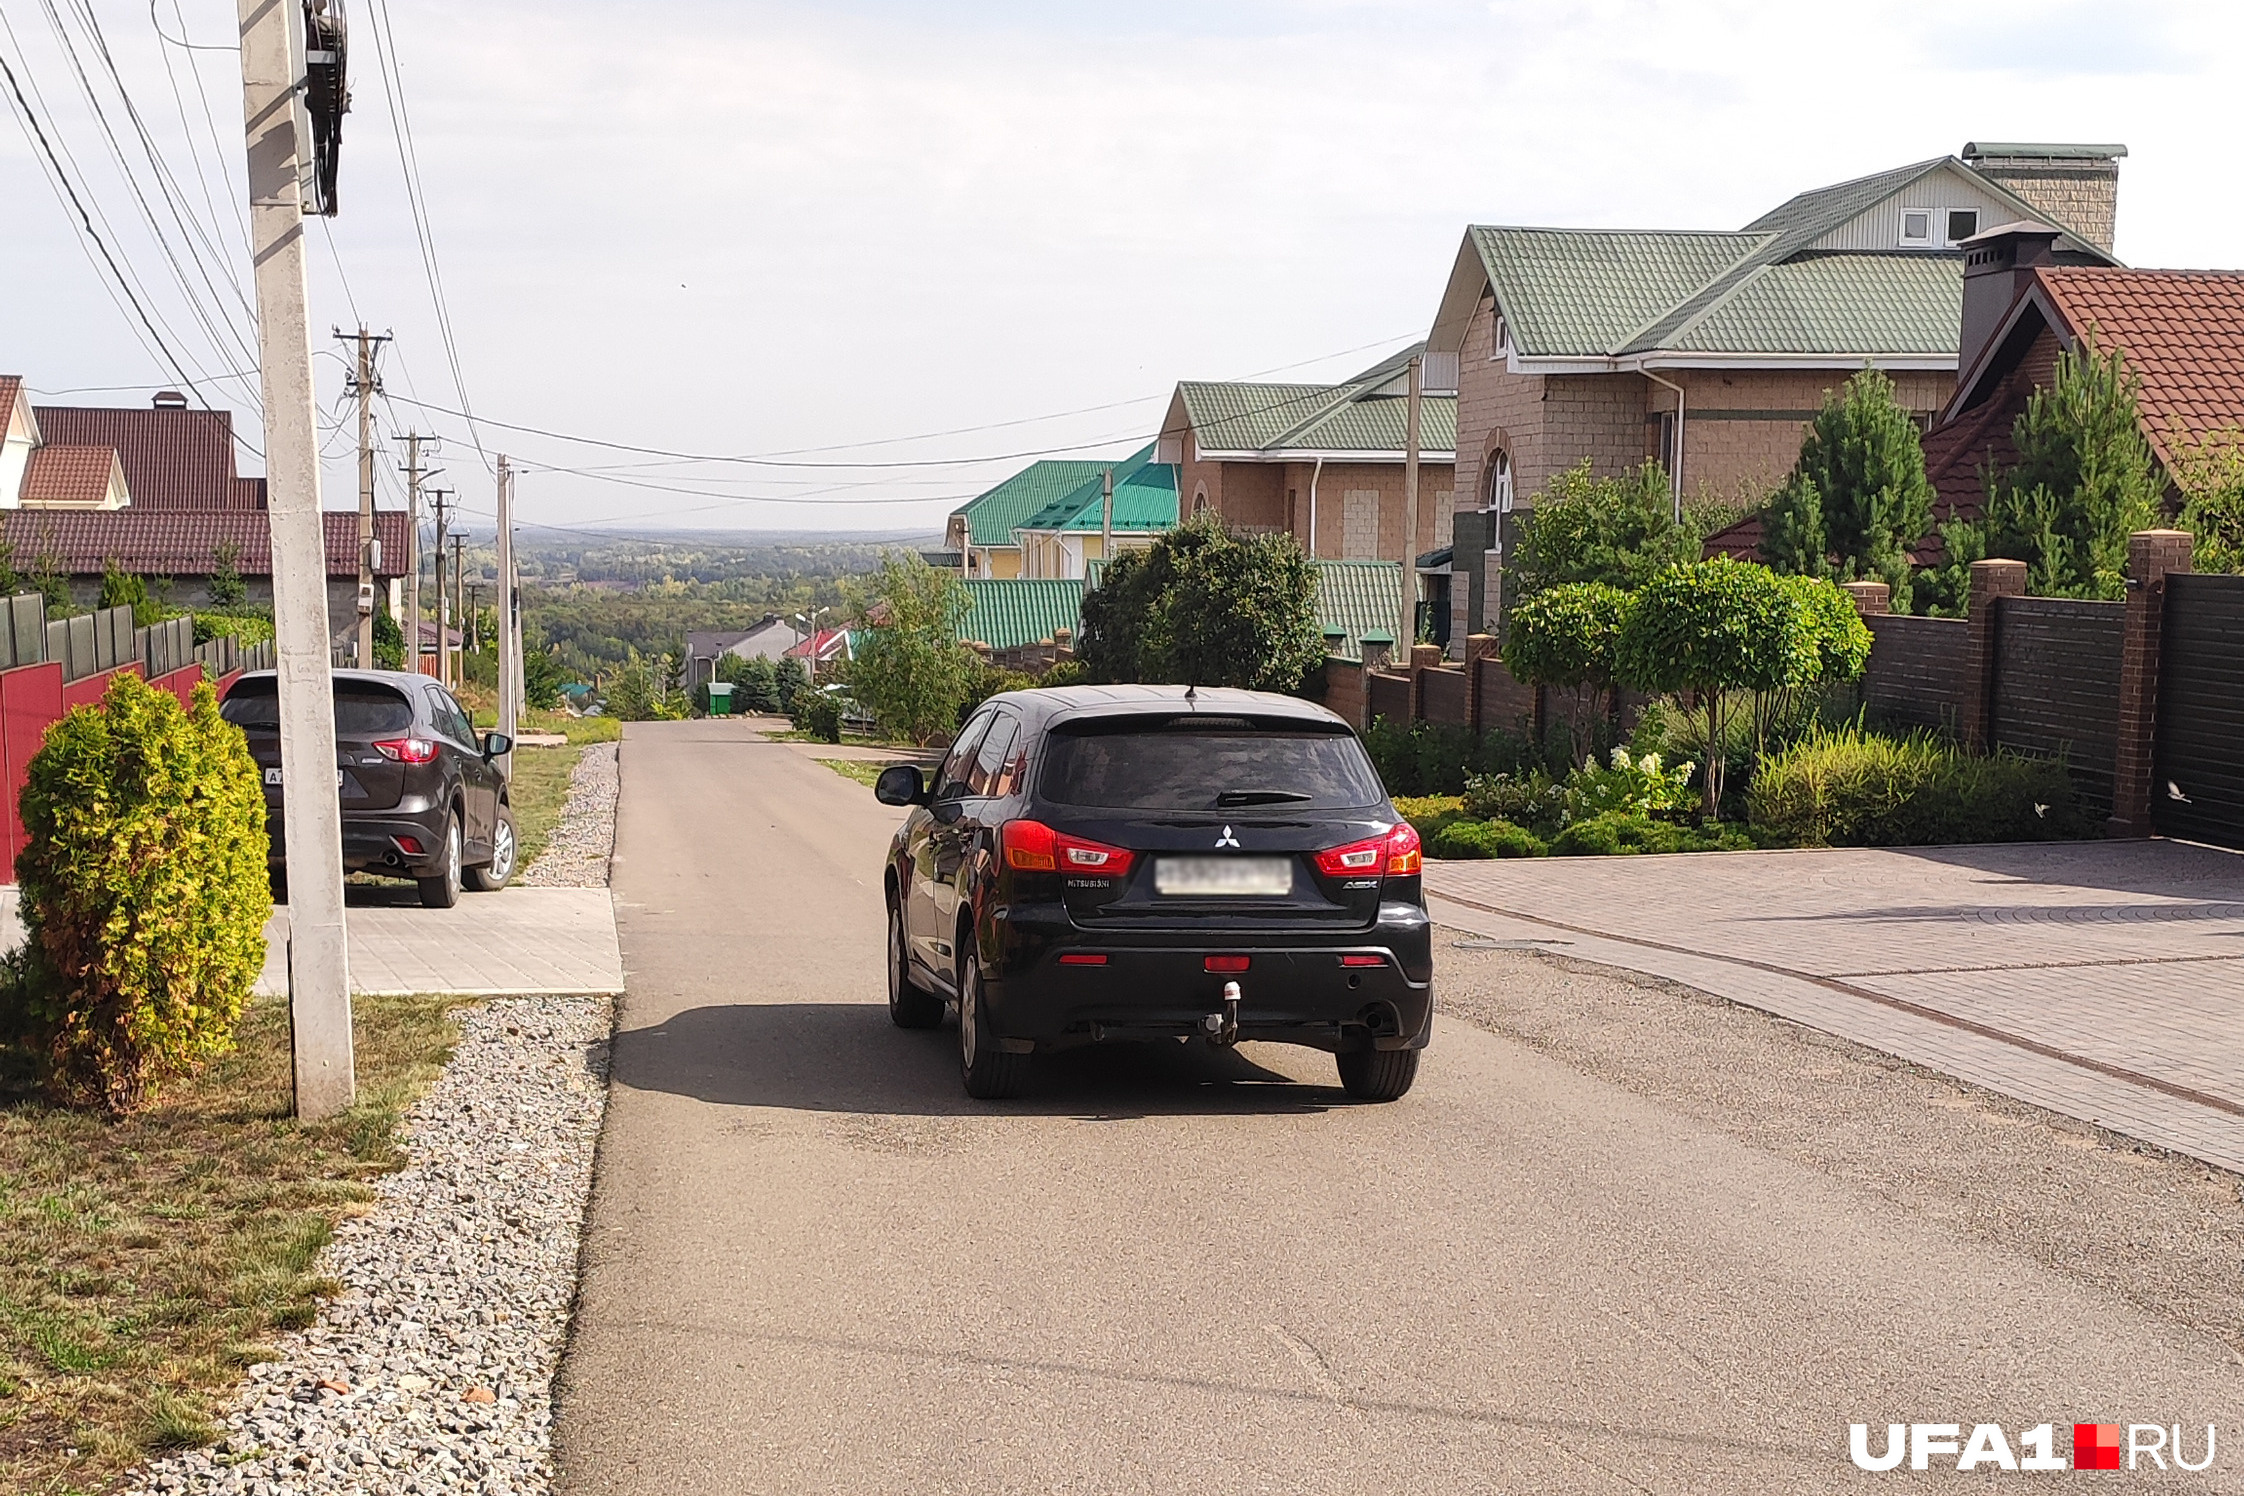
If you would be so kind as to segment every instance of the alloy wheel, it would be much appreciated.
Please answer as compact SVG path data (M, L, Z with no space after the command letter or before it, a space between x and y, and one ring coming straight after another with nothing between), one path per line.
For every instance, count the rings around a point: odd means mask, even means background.
M962 964L958 1005L959 1013L961 1058L965 1067L970 1071L977 1061L979 974L978 957L970 951Z

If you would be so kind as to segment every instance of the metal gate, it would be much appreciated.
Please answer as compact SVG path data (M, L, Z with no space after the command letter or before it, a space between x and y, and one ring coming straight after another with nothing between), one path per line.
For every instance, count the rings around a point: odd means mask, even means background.
M2166 578L2152 800L2154 827L2164 835L2244 849L2244 577L2180 574Z

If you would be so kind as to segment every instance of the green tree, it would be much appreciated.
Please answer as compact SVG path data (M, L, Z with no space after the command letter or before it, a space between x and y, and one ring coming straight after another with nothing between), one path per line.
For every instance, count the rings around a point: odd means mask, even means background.
M1704 715L1708 745L1722 744L1721 721L1726 691L1772 692L1814 680L1822 665L1802 599L1765 567L1724 557L1668 567L1638 590L1617 644L1616 661L1620 678L1648 691L1691 694L1691 709ZM1702 781L1703 808L1709 817L1718 815L1724 769L1722 753L1711 748Z
M799 657L786 656L779 659L774 668L774 680L777 709L782 712L792 712L798 696L810 687L808 672Z
M264 796L242 732L221 719L212 687L197 685L190 708L125 671L114 678L99 705L78 707L54 726L30 762L21 807L29 842L17 861L27 939L8 959L0 991L0 1029L34 1059L49 1090L66 1101L122 1112L147 1104L162 1081L231 1046L233 1026L265 961L264 925L271 912Z
M915 553L890 553L866 586L868 626L848 672L852 696L892 735L924 744L956 729L959 711L978 669L978 660L959 635L972 600L955 572L932 568Z
M676 698L671 683L671 662L667 656L645 657L632 649L624 666L614 672L605 693L608 714L625 721L673 720L684 716L683 703Z
M372 617L374 669L405 670L405 643L401 626L384 606L377 605Z
M2193 442L2174 441L2176 461L2174 479L2185 500L2176 522L2195 537L2193 567L2200 572L2233 574L2244 572L2244 430L2229 428Z
M1514 676L1531 685L1594 693L1605 697L1607 719L1617 718L1617 649L1632 601L1630 594L1603 582L1564 583L1542 590L1517 603L1510 612L1502 657ZM1577 758L1586 760L1590 737L1586 730L1577 735Z
M1879 370L1866 367L1838 391L1829 391L1803 439L1796 465L1766 512L1761 558L1779 572L1843 581L1883 580L1891 587L1893 610L1907 614L1913 605L1909 551L1930 533L1932 495L1916 423L1894 397L1892 382Z
M247 599L246 585L239 571L240 547L238 543L228 540L213 547L213 563L206 590L213 606L219 608L240 607Z
M735 685L734 702L736 710L771 712L780 711L776 669L772 661L762 657L745 658L734 654L726 654L717 662L716 679Z
M2051 385L2034 391L2012 430L2020 462L2000 474L1987 474L1985 507L1978 520L1952 521L1940 528L1947 554L1931 588L1943 611L1960 612L1968 599L1968 566L1974 560L1997 558L2027 562L2029 593L2040 596L2116 600L2124 595L2127 536L2159 523L2165 487L2139 418L2139 381L2118 349L2104 355L2088 335L2075 348L2058 355Z
M1079 657L1090 679L1229 686L1280 691L1294 691L1323 658L1323 638L1316 618L1316 570L1290 535L1244 535L1232 532L1214 512L1202 512L1166 534L1143 552L1126 552L1107 564L1100 586L1085 595Z
M1666 566L1698 559L1705 532L1699 516L1687 510L1679 523L1669 478L1657 463L1647 462L1613 477L1595 478L1588 458L1550 480L1523 517L1507 566L1510 598L1515 602L1551 586L1595 581L1633 591Z
M128 606L132 611L135 627L147 627L162 620L166 611L160 599L152 595L148 579L123 571L114 560L106 561L97 606L103 609Z
M529 708L539 710L552 710L558 707L562 687L569 683L569 675L551 652L526 650L524 656L524 698Z

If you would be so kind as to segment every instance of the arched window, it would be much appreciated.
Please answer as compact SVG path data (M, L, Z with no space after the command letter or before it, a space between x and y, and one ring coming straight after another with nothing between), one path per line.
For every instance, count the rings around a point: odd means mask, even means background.
M1192 513L1196 515L1204 512L1210 507L1207 492L1204 486L1196 488L1192 503Z
M1513 498L1513 482L1510 456L1504 448L1496 448L1490 452L1487 461L1486 494L1486 508L1505 514L1511 510Z

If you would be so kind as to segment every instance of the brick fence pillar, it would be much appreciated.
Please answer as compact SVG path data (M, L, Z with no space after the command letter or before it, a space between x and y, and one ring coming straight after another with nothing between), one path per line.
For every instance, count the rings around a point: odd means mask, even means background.
M1383 671L1388 668L1390 661L1390 645L1384 641L1366 640L1361 643L1361 659L1363 669L1367 671Z
M2134 533L2129 537L2125 610L2123 625L2113 812L2108 828L2116 836L2146 837L2152 834L2151 814L2161 636L2167 575L2192 571L2194 536L2185 531L2155 530Z
M1840 584L1843 590L1851 597L1859 614L1866 617L1887 615L1891 612L1890 601L1891 589L1888 583L1877 581L1855 581Z
M1481 660L1497 654L1497 641L1494 636L1486 634L1472 634L1465 639L1463 665L1465 676L1465 716L1468 729L1477 733L1482 728L1482 713Z
M1410 717L1413 722L1425 720L1425 706L1426 671L1440 667L1441 651L1437 645L1412 645L1408 657L1410 688Z
M1993 711L1997 660L1996 631L1997 600L2004 597L2022 597L2026 594L2027 564L2017 560L1985 560L1971 563L1969 570L1965 687L1968 694L1962 705L1961 724L1967 746L1985 752L1993 746Z

